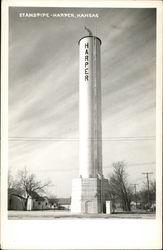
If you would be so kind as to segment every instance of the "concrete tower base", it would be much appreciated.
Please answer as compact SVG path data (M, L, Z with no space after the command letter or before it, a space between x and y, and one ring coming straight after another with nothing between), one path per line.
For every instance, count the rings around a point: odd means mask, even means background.
M106 212L106 201L108 197L108 181L107 179L89 178L77 178L72 181L72 191L71 208L71 212L76 213L99 213Z

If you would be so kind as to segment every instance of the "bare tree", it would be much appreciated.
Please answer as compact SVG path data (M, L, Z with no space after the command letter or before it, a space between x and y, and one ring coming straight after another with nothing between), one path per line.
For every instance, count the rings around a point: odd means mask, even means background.
M142 208L149 209L150 209L150 208L154 203L155 205L156 199L156 181L155 180L151 181L150 182L149 189L149 193L147 188L146 186L146 182L140 191L138 193L138 199L142 207ZM148 202L148 198L149 196L149 200Z
M13 176L11 172L11 170L9 170L8 173L8 188L11 189L15 187L15 182Z
M51 184L51 181L46 181L48 182L43 183L39 180L37 178L34 174L28 172L27 168L26 167L22 170L18 171L17 177L16 184L15 188L19 194L25 196L26 198L26 209L27 207L27 203L29 198L34 192L38 194L44 193L46 188Z
M122 206L124 211L130 211L130 205L132 193L127 181L127 174L125 169L126 165L124 162L120 161L120 162L113 163L113 174L110 176L109 181L109 188L110 196L112 200L118 199Z

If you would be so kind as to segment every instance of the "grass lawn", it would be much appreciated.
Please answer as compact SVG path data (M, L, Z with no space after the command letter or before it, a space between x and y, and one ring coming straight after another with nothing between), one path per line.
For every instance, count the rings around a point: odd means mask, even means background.
M90 218L99 219L105 218L103 219L121 219L119 218L126 219L155 219L155 214L153 213L137 212L132 212L128 213L124 212L119 212L112 214L74 214L70 212L72 211L67 211L47 210L43 210L39 211L8 211L8 217L10 220L28 219L53 219L86 219Z

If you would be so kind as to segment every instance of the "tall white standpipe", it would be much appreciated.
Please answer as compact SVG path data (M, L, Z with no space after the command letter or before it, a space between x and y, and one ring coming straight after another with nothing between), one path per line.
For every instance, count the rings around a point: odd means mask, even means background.
M80 39L79 44L79 54L80 52L79 61L80 68L79 71L79 105L80 143L80 173L79 173L82 178L95 178L98 174L102 175L102 146L101 139L102 135L101 128L101 70L100 63L101 65L100 52L101 40L94 36L88 36Z
M80 158L79 163L80 167L79 172L80 178L72 179L71 212L76 213L100 213L104 212L105 208L105 204L108 194L108 180L103 178L102 167L102 130L101 121L102 123L101 114L101 64L100 53L101 41L98 37L93 36L89 29L86 28L89 33L89 36L84 37L79 40L79 97L79 112L80 140L80 149L79 156Z

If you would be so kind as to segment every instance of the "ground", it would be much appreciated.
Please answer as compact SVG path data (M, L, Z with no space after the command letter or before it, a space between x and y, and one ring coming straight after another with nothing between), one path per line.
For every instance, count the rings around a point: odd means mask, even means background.
M73 219L77 218L84 219L91 218L102 219L100 218L109 219L121 219L119 218L126 219L155 219L155 214L153 213L129 213L131 214L124 213L110 214L112 215L104 214L73 214L69 211L44 210L40 211L9 211L8 214L8 218L12 220L23 219L43 219L47 220L52 219Z

